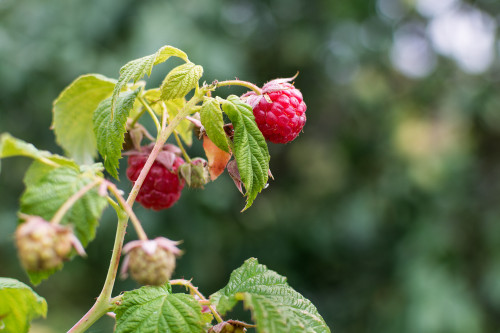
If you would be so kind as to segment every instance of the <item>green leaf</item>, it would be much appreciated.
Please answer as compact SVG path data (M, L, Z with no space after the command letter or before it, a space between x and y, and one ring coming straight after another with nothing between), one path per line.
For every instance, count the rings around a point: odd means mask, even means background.
M78 171L73 168L65 167L49 168L35 161L26 174L25 179L26 189L21 197L21 206L20 211L25 214L39 216L46 220L50 220L65 201L87 184L94 181L96 177L100 177L100 171L96 168L90 168L83 172ZM97 226L98 226L98 220L107 204L106 198L99 195L97 189L93 189L88 192L79 200L74 204L61 221L62 224L68 224L72 225L76 236L85 247L94 238ZM27 272L32 282L36 285L56 271L39 272L37 273Z
M195 333L204 332L203 328L204 320L199 303L191 295L180 293L176 293L172 294L170 284L165 286L157 287L148 286L124 293L121 305L116 308L116 329L115 333L144 333L148 332L177 333Z
M263 136L258 128L254 118L251 106L243 102L236 95L231 95L226 100L222 100L222 109L229 116L234 128L234 153L238 166L239 173L246 190L247 202L244 210L250 207L257 195L267 184L270 157L267 145Z
M97 150L95 137L93 132L92 121L93 113L101 101L111 95L117 81L97 74L87 74L79 77L68 86L57 98L53 104L53 121L52 125L56 138L57 143L64 149L66 154L80 164L89 164L93 163Z
M118 174L117 170L121 156L121 151L124 140L124 135L126 131L126 122L135 100L140 90L140 87L134 91L129 91L124 93L118 98L115 117L111 117L111 98L108 98L101 102L95 111L93 118L94 132L97 139L97 148L104 160L104 165L106 169L113 177L118 178Z
M31 288L18 280L7 278L0 278L0 332L5 333L26 333L29 329L31 320L41 316L45 318L47 313L47 304L45 299L36 294Z
M204 101L200 110L200 119L203 126L208 136L215 145L226 152L229 152L228 141L226 134L223 127L224 123L222 113L219 102L214 98L206 98Z
M292 288L286 282L286 278L258 263L257 259L251 257L239 268L233 272L227 285L210 297L212 303L220 313L224 314L233 308L238 301L242 300L246 309L251 311L253 320L257 326L257 332L276 333L303 332L326 333L330 331L323 319L312 303Z
M173 55L180 58L187 62L189 61L187 55L183 51L172 46L166 45L168 46L164 46L155 53L129 62L120 69L120 76L114 89L111 101L111 118L113 118L118 96L123 87L131 80L135 83L145 75L150 76L153 66L164 62Z
M199 80L203 74L203 70L202 66L196 65L191 62L178 66L171 70L164 80L160 88L161 92L161 98L164 100L170 100L184 97L188 93L197 86Z
M51 154L50 152L39 150L33 145L24 141L11 136L9 133L4 133L0 135L0 159L15 156L24 156L32 158L52 167L56 167L62 165L78 169L78 165L73 161L58 155Z

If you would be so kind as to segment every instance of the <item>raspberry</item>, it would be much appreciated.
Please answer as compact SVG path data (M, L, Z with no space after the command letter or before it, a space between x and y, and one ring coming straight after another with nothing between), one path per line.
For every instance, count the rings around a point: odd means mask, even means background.
M127 254L122 269L122 276L125 277L128 270L134 280L144 285L163 285L169 280L176 266L176 257L182 253L176 246L179 242L172 241L163 237L159 237L153 240L141 240L133 241L124 246L123 251Z
M289 83L292 79L279 79L273 80L265 84L262 89L262 95L258 95L254 92L250 92L242 96L246 101L252 107L256 122L265 139L274 143L286 143L292 141L297 137L304 126L306 121L306 117L305 112L307 107L303 100L301 92Z
M25 222L18 226L16 233L16 243L20 259L23 266L26 270L32 272L50 270L60 267L64 261L69 259L70 252L73 248L81 255L85 254L84 249L69 227L51 224L39 217L31 216Z
M157 210L166 209L170 207L180 198L181 192L184 186L184 180L180 180L177 173L179 166L185 163L183 159L175 156L170 159L170 170L159 156L152 166L148 174L145 179L143 184L136 199L140 203L145 207ZM148 158L148 154L137 153L130 155L128 161L127 176L130 181L136 181ZM162 152L159 154L166 153L173 154L169 152Z

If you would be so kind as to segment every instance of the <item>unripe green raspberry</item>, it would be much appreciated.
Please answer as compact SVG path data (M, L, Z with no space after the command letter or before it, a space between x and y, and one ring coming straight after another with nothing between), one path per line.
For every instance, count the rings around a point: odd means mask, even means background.
M180 255L181 251L175 245L179 243L161 237L154 240L134 241L127 244L124 248L124 252L128 254L122 268L122 275L125 276L128 269L133 279L139 283L145 285L163 285L169 280L176 266L176 256Z
M64 261L68 259L72 248L75 248L79 254L84 255L85 253L82 246L73 234L71 228L63 226L51 224L40 217L30 216L25 222L18 226L15 235L19 257L24 268L28 271L41 271L48 270L60 267Z

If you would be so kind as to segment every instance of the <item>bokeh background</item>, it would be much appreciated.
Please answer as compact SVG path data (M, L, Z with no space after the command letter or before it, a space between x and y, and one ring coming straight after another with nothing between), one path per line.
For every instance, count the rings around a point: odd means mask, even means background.
M245 203L226 174L202 190L185 190L179 203L167 211L155 213L136 207L149 235L183 239L185 254L179 262L175 277L191 278L207 296L224 286L231 271L251 255L289 279L290 285L312 300L334 332L454 333L499 332L500 324L500 71L498 31L500 4L497 0L308 0L162 1L148 0L0 0L0 130L35 144L39 148L61 153L50 130L52 102L66 85L81 74L93 72L116 78L121 64L152 53L166 43L185 50L192 61L205 67L204 81L242 78L260 85L273 78L299 75L294 84L303 91L308 108L306 128L295 142L285 145L270 145L271 168L276 178L246 213L239 212ZM35 321L33 333L64 332L84 314L100 291L110 254L115 225L113 212L106 210L95 241L88 248L88 259L78 258L66 264L65 269L34 289L49 301L48 319ZM23 174L30 162L25 158L4 159L0 176L0 275L28 281L16 258L13 237ZM173 63L157 66L148 82L152 87L160 82ZM104 317L89 332L111 332L113 321ZM116 283L115 293L137 287L131 279ZM220 88L220 94L243 93L241 89ZM129 190L122 163L122 189ZM195 155L201 153L199 142L190 151Z

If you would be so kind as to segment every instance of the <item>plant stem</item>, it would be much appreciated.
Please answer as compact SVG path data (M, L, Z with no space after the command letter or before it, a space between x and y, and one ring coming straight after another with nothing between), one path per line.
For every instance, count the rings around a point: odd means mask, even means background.
M133 128L138 121L146 111L146 108L143 108L132 120L129 125L130 128Z
M198 288L194 286L191 282L192 281L181 279L174 279L176 280L171 280L168 282L172 285L180 285L184 286L188 288L194 293L203 301L208 301L204 296L204 295L199 292ZM207 305L214 316L219 323L223 322L222 318L213 306L214 305Z
M180 139L177 133L177 131L174 131L173 133L177 142L178 145L181 150L181 151L186 162L189 163L191 162L191 160L184 147L181 140Z
M58 210L53 217L50 222L55 225L59 224L64 216L78 200L86 194L90 190L97 185L103 181L103 179L99 178L83 187L71 196Z
M141 222L140 222L130 206L129 206L125 200L120 194L115 184L109 182L108 187L108 188L113 194L117 199L122 208L127 214L130 218L135 229L139 239L142 240L148 240L148 238L142 226Z
M246 81L236 80L227 80L225 81L217 82L216 87L219 88L217 87L236 85L245 87L253 91L258 95L262 95L262 90L257 86L256 85Z
M124 213L118 220L117 231L115 237L114 245L109 267L104 286L94 305L67 333L83 333L107 312L113 309L115 305L111 301L111 295L118 268L123 242L126 231L128 217Z
M153 120L156 126L158 134L160 131L161 127L157 117L153 110L151 108L148 102L141 96L138 97L138 98L141 103L146 109Z

